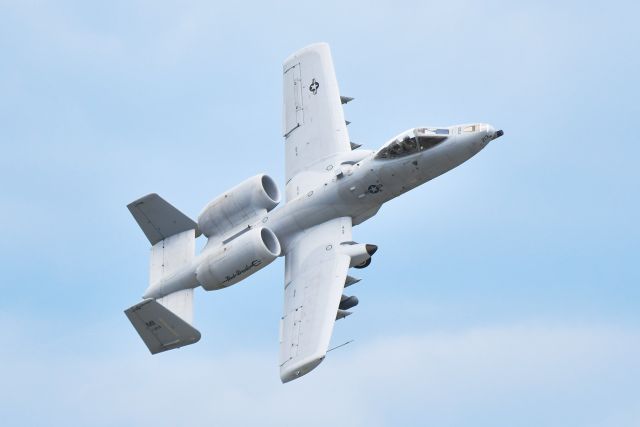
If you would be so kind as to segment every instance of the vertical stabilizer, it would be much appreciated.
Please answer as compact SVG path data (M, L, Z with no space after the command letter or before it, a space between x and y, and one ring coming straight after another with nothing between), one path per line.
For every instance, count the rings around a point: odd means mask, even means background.
M153 354L177 348L195 343L199 341L201 336L198 330L194 328L178 316L154 300L146 300L125 310L125 313L149 350Z
M181 232L189 230L197 230L197 224L184 214L162 198L158 194L152 193L130 203L127 207L151 244L154 245L162 240Z

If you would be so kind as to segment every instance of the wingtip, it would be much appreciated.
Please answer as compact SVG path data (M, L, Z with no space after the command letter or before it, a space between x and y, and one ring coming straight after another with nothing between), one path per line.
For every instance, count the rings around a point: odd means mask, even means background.
M280 370L280 378L282 383L284 384L301 377L307 374L321 364L325 357L324 355L320 357L315 357L300 361L294 364L282 366Z
M127 208L131 209L138 205L138 204L143 203L151 198L155 198L160 196L156 193L149 193L127 204Z
M324 42L317 42L308 45L296 51L288 56L283 62L283 67L285 70L289 67L291 62L297 57L301 56L308 52L313 51L319 52L324 50L330 53L330 48L328 43Z

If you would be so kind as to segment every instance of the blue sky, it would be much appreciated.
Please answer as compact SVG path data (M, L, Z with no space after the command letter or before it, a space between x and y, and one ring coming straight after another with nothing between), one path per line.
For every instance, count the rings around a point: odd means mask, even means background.
M305 425L588 426L636 426L640 424L639 205L638 141L640 46L636 2L611 1L601 5L578 2L425 1L300 3L286 1L249 3L117 1L101 4L92 2L0 1L0 230L1 280L0 320L4 326L4 343L0 348L0 413L3 425L295 425L303 421ZM124 206L134 198L155 191L194 218L210 199L250 176L265 171L282 183L284 164L281 130L281 62L293 51L315 41L330 42L342 94L357 98L344 108L352 140L374 149L396 133L415 126L489 121L506 134L462 166L384 206L377 217L355 229L354 238L380 247L370 268L357 273L364 280L350 289L361 300L353 316L337 323L333 343L355 342L331 353L320 369L284 387L279 383L277 329L282 303L282 260L234 287L214 293L196 292L196 324L204 336L198 345L151 357L121 311L138 301L147 281L148 243Z

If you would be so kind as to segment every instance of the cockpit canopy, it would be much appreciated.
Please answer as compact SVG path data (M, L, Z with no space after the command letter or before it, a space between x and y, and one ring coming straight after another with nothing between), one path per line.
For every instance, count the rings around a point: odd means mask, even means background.
M449 128L414 128L399 135L383 146L378 152L375 157L377 159L392 159L412 155L434 147L447 139L450 133Z
M467 125L461 130L465 133L470 133L489 130L488 129L488 125L486 124L475 124L471 125Z

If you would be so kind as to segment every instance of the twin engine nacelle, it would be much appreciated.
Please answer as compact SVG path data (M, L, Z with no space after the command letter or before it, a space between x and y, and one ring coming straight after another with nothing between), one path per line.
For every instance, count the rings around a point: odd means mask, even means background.
M281 254L281 247L275 233L266 227L257 227L255 228L248 228L230 242L221 244L216 247L207 249L191 263L176 271L171 275L151 285L144 294L142 298L160 298L180 290L194 288L200 285L206 290L215 290L224 288L237 283L268 265Z
M196 269L196 277L199 284L207 291L221 289L237 283L268 265L280 255L281 249L279 242L274 232L265 227L249 229L231 241L216 248L204 252L201 256Z
M254 223L262 216L277 206L280 201L280 196L278 188L274 180L267 175L261 174L250 178L219 196L207 204L198 218L198 229L207 237L221 237L233 230Z
M198 218L198 228L209 240L204 250L195 264L195 275L198 283L206 290L215 290L224 288L235 284L268 265L281 254L281 248L277 237L269 228L255 225L260 218L277 206L280 200L280 195L275 181L267 175L261 174L250 178L208 203ZM371 256L377 251L377 246L368 244L359 244L355 242L345 242L340 245L342 252L351 257L350 267L363 268L371 264Z
M280 195L275 181L267 175L260 174L246 180L208 203L198 217L198 228L209 240L197 263L196 276L198 283L206 290L213 290L225 288L239 282L269 264L281 254L281 247L275 234L268 228L255 225L260 218L277 206L280 201Z

